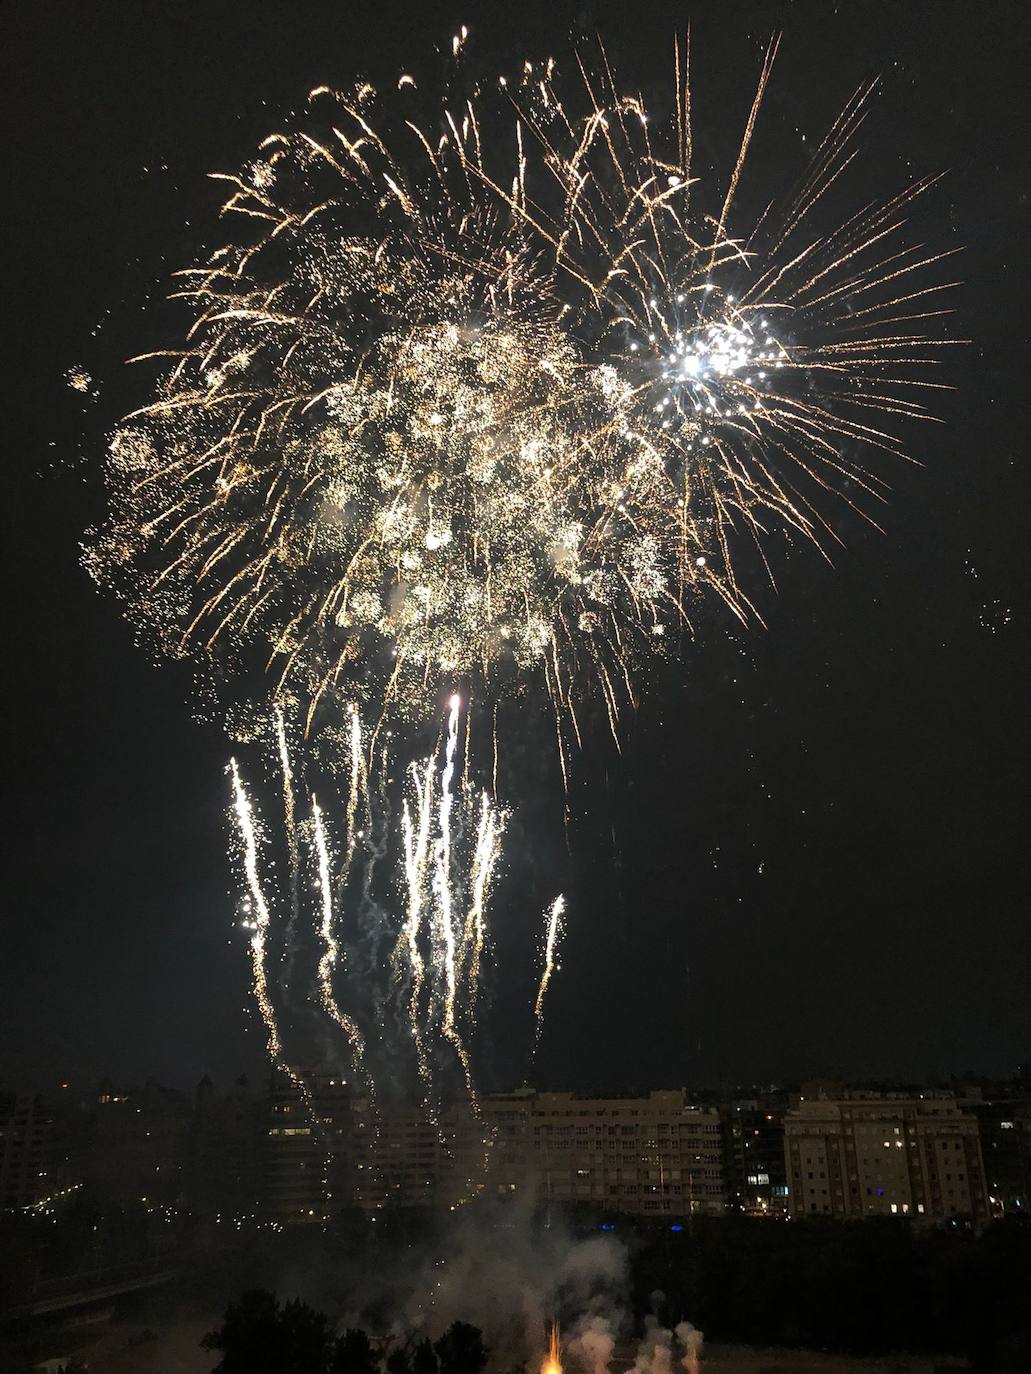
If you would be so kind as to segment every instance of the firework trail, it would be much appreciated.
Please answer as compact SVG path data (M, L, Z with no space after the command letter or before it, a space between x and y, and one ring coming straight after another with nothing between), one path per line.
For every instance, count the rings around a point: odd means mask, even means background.
M472 894L464 926L462 952L462 967L467 976L470 1004L474 1016L480 988L480 978L486 933L485 912L495 867L500 855L500 845L504 824L504 817L492 803L489 795L485 790L481 796L481 805L473 867Z
M268 1054L275 1063L283 1064L283 1055L277 1021L269 990L267 970L267 942L271 918L259 876L257 844L253 814L235 758L230 761L233 786L234 809L243 847L244 868L254 916L251 943L254 994L266 1028Z
M235 758L230 761L233 789L233 807L243 847L244 870L254 919L249 923L253 930L251 941L253 992L266 1029L266 1049L270 1059L287 1074L298 1091L313 1131L318 1135L318 1119L308 1083L303 1075L296 1072L287 1061L269 985L267 961L267 943L271 925L271 913L261 882L259 871L257 837L253 813ZM328 1174L332 1152L323 1151L323 1203L328 1204Z
M435 755L409 766L410 795L404 802L401 818L407 914L394 951L394 968L408 980L408 1015L424 1085L430 1090L432 1077L426 1043L426 1029L436 1025L459 1059L471 1103L477 1103L469 1052L459 1024L457 1001L460 990L465 1018L474 1022L486 935L486 914L491 882L499 858L504 816L485 791L479 797L479 818L474 827L475 793L464 779L456 788L456 759L460 735L462 699L452 694L446 721L443 766L438 770ZM456 857L453 846L453 823L456 813L461 817L462 856ZM462 906L467 914L459 930L455 912ZM431 975L428 1005L424 998L428 970Z
M365 1048L363 1038L354 1020L340 1009L333 991L333 974L339 955L339 946L334 933L335 916L330 871L330 862L322 811L313 795L312 808L322 914L320 933L323 944L323 952L319 962L318 973L322 1004L326 1012L346 1034L352 1051L352 1062L372 1095L373 1085L365 1069Z
M421 781L419 767L413 764L409 770L417 802L418 828L413 825L411 805L406 801L402 815L402 830L404 850L404 865L407 893L407 913L398 950L403 946L407 954L410 981L409 1016L421 1077L427 1088L431 1087L431 1075L421 1024L425 966L420 947L420 934L424 895L425 868L429 849L430 810L435 763L432 755L425 763Z
M355 830L356 815L362 781L365 770L362 749L361 720L357 708L352 705L351 712L350 751L350 785L346 816L347 846L342 878L346 878L353 856L357 836Z
M445 981L443 1012L443 1033L450 1040L455 1036L456 949L452 911L451 873L451 814L453 802L452 788L458 739L461 702L459 696L452 696L449 711L445 763L441 778L437 843L435 847L433 888L436 904L435 954L443 966Z
M372 1100L376 1091L359 1015L342 1007L337 987L338 975L348 973L338 932L345 915L351 928L359 911L374 905L380 920L390 921L390 908L374 892L373 870L384 852L395 847L404 855L404 885L394 933L393 982L404 1003L426 1101L431 1105L440 1096L436 1076L445 1049L457 1058L472 1106L478 1103L466 1030L475 1028L478 995L488 937L491 884L498 865L505 815L486 792L479 793L458 771L462 718L461 701L456 697L450 702L441 749L408 766L407 794L398 808L385 788L370 798L364 783L365 736L358 710L352 712L350 782L342 807L343 837L335 859L326 809L312 789L309 818L296 814L294 773L283 799L285 849L302 869L308 855L316 877L310 923L320 945L315 982L322 1011L346 1035L352 1068ZM268 948L276 922L274 906L261 879L257 826L236 759L231 762L234 809L243 847L243 863L253 921L252 956L254 993L267 1028L272 1057L290 1072L269 975ZM363 976L362 996L381 1010L390 996L387 986L374 986L376 969ZM364 832L354 830L360 805L368 811L368 822L385 838L377 845L358 842ZM294 928L293 897L285 906L284 935L289 938ZM285 723L278 716L273 722L273 738L279 758Z
M296 827L294 784L293 772L286 732L284 712L280 705L274 711L276 742L282 783L284 824L287 840L289 865L290 905L282 952L284 989L289 991L293 982L297 945L296 934L300 905L300 857Z
M441 791L439 811L439 838L435 849L434 894L436 898L439 936L436 942L444 971L443 1015L442 1034L453 1046L460 1062L470 1102L478 1111L478 1100L474 1085L470 1057L456 1024L455 1005L458 972L451 881L451 815L453 803L453 786L461 704L460 696L452 695L450 702L445 763L441 778Z
M565 898L560 894L553 902L545 914L544 965L534 1008L535 1022L535 1046L539 1041L543 1026L543 1009L546 992L556 965L556 957L557 945L562 933L562 919L565 909Z

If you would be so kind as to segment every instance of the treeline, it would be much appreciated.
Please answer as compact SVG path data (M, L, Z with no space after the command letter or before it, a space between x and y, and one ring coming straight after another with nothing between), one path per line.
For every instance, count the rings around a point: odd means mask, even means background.
M814 1219L780 1223L767 1220L729 1217L699 1219L676 1234L665 1228L638 1237L631 1259L634 1311L647 1311L651 1296L661 1291L659 1318L668 1326L685 1317L705 1332L707 1340L760 1345L784 1345L865 1354L903 1352L967 1356L975 1373L1031 1371L1031 1226L1021 1220L997 1222L978 1235L966 1230L922 1230L888 1217L847 1223Z
M281 1304L276 1295L265 1290L252 1290L228 1306L222 1326L205 1337L201 1345L222 1355L212 1374L381 1374L384 1365L388 1374L481 1374L489 1355L478 1328L456 1321L436 1341L415 1337L387 1349L374 1345L365 1331L352 1328L334 1337L327 1316L301 1300L291 1300Z

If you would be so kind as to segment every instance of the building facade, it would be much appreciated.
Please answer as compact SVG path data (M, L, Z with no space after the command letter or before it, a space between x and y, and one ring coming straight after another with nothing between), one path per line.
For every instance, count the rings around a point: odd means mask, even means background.
M604 1213L675 1218L724 1210L720 1119L716 1109L691 1104L682 1090L653 1092L642 1098L597 1098L527 1089L486 1097L475 1111L469 1103L446 1106L434 1119L418 1108L385 1110L374 1117L365 1104L355 1104L351 1161L357 1201L364 1211L375 1212L389 1205L452 1208L483 1194L500 1200L529 1198L541 1206L582 1205Z
M948 1092L869 1092L839 1089L803 1094L783 1122L790 1215L825 1215L857 1218L878 1215L906 1216L932 1221L967 1220L980 1224L988 1219L988 1201L977 1119Z
M54 1116L39 1094L21 1093L7 1098L0 1109L0 1210L14 1210L32 1207L59 1188L60 1181L53 1176L53 1150Z
M976 1089L965 1088L964 1104L975 1116L980 1127L981 1147L987 1183L989 1207L993 1215L1027 1215L1031 1210L1031 1096L1026 1082L1017 1081L1012 1083L990 1083Z
M285 1225L320 1221L339 1212L352 1201L352 1094L344 1079L332 1074L300 1069L294 1075L278 1072L271 1078L266 1103L263 1148L263 1167L265 1211L270 1218Z

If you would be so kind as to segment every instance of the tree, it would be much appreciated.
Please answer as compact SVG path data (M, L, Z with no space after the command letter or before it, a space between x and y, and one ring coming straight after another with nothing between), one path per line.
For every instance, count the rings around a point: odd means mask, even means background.
M433 1345L439 1361L440 1374L479 1374L487 1364L489 1353L483 1342L482 1333L477 1327L456 1320Z
M438 1374L439 1367L437 1354L429 1339L424 1338L416 1344L412 1353L411 1362L412 1374Z
M328 1365L330 1342L326 1316L298 1299L286 1303L282 1311L280 1326L282 1353L278 1374L323 1374Z
M262 1290L253 1290L243 1294L239 1302L229 1304L222 1328L206 1335L200 1344L205 1348L222 1352L222 1357L213 1374L325 1374L328 1362L328 1342L326 1316L299 1300L292 1300L281 1307L275 1294Z
M331 1374L377 1374L379 1365L368 1336L364 1330L349 1328L336 1340L331 1367Z
M390 1351L386 1361L387 1374L412 1374L410 1354L407 1347L400 1346Z

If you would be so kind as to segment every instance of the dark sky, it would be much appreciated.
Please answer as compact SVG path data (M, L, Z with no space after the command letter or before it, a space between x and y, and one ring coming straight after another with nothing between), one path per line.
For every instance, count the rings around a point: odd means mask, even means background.
M144 299L218 232L211 169L234 169L313 85L399 68L466 22L479 49L503 61L567 48L571 22L599 24L620 69L657 88L667 75L673 27L691 15L702 125L715 157L732 158L764 39L783 28L784 43L768 106L773 160L799 171L802 133L815 140L859 81L881 74L855 194L891 194L910 173L949 170L924 229L936 248L964 244L956 332L975 341L949 360L958 393L943 403L948 425L920 430L920 466L892 465L884 537L851 519L839 522L849 547L829 566L811 549L774 550L778 587L756 593L767 628L738 632L712 607L681 659L653 679L627 729L622 760L600 737L577 768L572 859L556 859L571 907L563 970L554 985L538 1074L550 1086L641 1086L824 1074L920 1076L969 1068L1002 1072L1031 1057L1026 846L1028 754L1024 574L1028 511L1026 75L1031 31L1025 4L937 0L629 5L366 3L27 0L3 7L1 97L6 109L2 189L13 232L3 259L5 464L7 857L0 950L0 1081L156 1077L179 1083L259 1066L261 1038L248 994L245 941L234 927L235 881L226 858L225 740L191 717L184 674L151 665L77 564L80 533L100 513L99 450L113 395L130 397L118 360L140 347ZM79 361L112 386L86 415L62 376ZM531 804L511 867L539 885ZM503 992L491 1032L501 1045L511 1028L526 987ZM525 793L546 785L527 766Z

